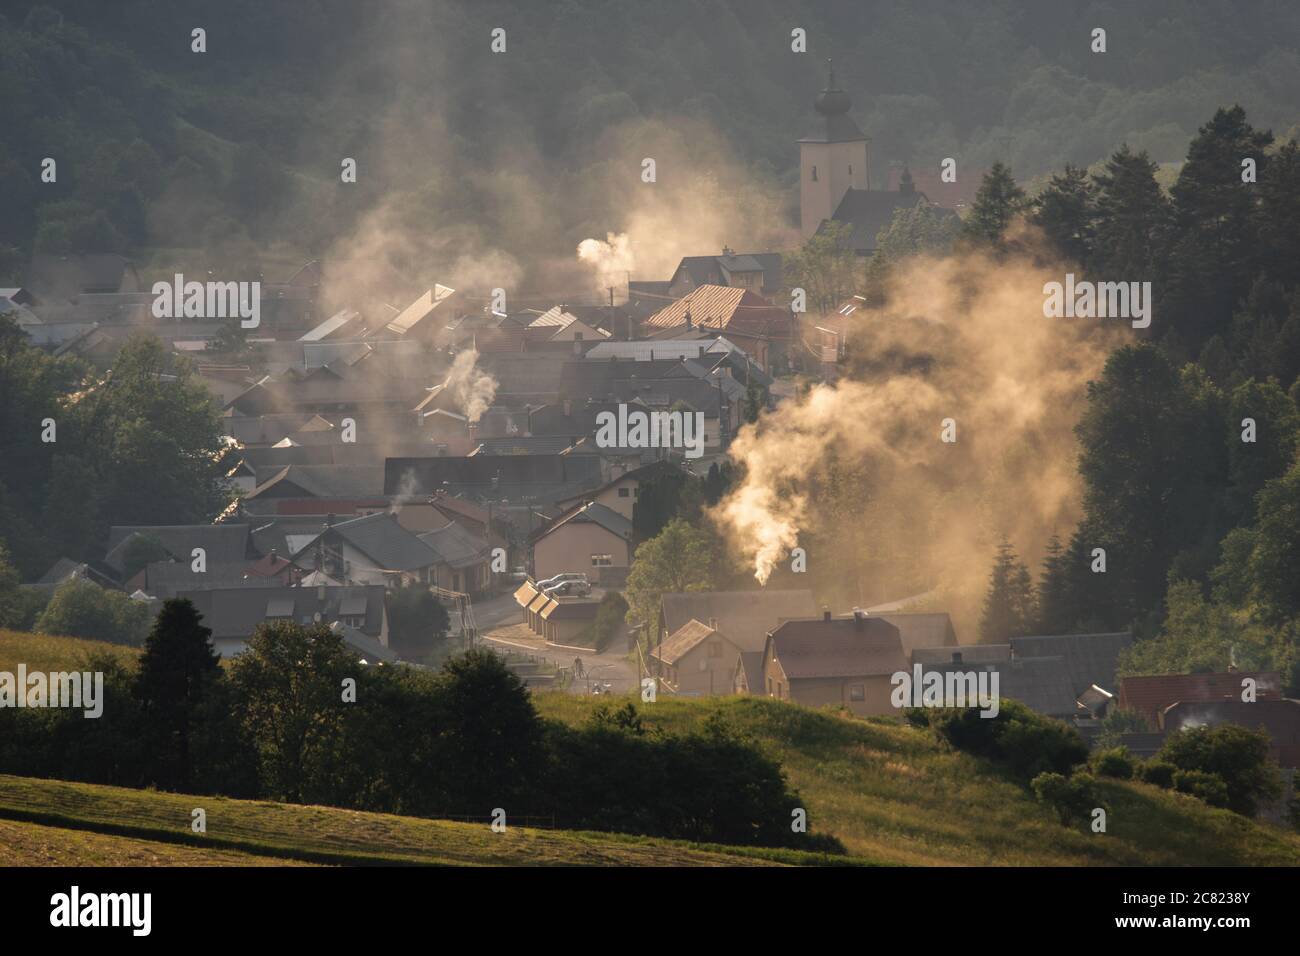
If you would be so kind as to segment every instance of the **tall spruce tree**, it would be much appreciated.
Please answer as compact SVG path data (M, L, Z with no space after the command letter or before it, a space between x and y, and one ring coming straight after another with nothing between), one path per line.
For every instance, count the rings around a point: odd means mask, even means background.
M1090 271L1104 281L1153 281L1161 243L1166 235L1170 213L1170 205L1156 179L1157 166L1144 151L1135 154L1126 143L1108 159L1102 172L1095 175L1096 199L1095 233Z
M1011 637L1022 636L1030 632L1036 615L1033 585L1028 569L1019 559L1010 543L1004 539L998 546L979 626L981 643L1004 643Z
M1001 162L996 162L983 178L970 214L963 223L963 233L966 238L977 245L1001 248L1008 228L1014 218L1027 207L1026 193L1015 181L1009 168Z
M1047 186L1033 201L1031 220L1042 228L1047 238L1063 257L1086 268L1092 254L1095 212L1093 207L1095 188L1083 169L1067 163L1063 173L1053 175Z
M201 624L201 616L189 600L171 599L164 603L145 643L135 683L135 695L142 705L150 737L154 783L166 789L186 789L193 781L192 744L205 696L220 676L219 655L215 653L210 642L211 630Z

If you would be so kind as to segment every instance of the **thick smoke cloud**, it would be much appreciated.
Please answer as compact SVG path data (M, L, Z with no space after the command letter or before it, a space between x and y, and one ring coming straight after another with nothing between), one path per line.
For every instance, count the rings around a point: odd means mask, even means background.
M821 550L808 556L822 567L869 568L892 588L916 587L890 597L935 590L934 606L953 612L960 636L971 641L995 545L1005 534L1034 567L1053 532L1067 538L1080 514L1074 429L1086 397L1086 383L1098 374L1108 352L1125 334L1123 322L1043 317L1043 282L1060 280L1066 268L1038 264L1025 257L999 260L975 252L942 259L916 258L892 276L886 307L856 311L850 335L851 356L845 378L782 403L776 412L739 433L731 452L743 465L744 477L712 513L734 550L764 583L793 547L812 539ZM842 591L880 594L879 581L853 581ZM956 443L940 441L944 418L955 420Z

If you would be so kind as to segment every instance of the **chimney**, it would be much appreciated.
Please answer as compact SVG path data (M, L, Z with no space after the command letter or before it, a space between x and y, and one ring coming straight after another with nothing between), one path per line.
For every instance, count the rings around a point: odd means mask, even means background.
M685 320L686 330L689 331L693 328L692 316L689 307L685 313Z
M861 608L853 608L854 628L857 632L865 630L865 626L867 615Z
M823 622L830 622L832 619L832 615L830 610L827 606L823 606Z
M718 628L718 619L715 617L710 617L708 623L708 624L711 629L716 631Z

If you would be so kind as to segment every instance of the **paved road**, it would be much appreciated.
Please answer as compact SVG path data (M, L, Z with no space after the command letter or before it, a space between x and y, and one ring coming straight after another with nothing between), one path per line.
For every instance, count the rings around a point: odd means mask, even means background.
M529 630L514 626L521 623L522 613L510 593L473 605L481 639L486 645L530 653L547 660L559 667L573 668L575 656L581 658L587 676L570 685L570 692L588 694L590 685L598 682L610 684L610 692L616 694L630 693L638 687L638 677L635 664L627 662L625 649L621 646L609 648L604 652L558 648L547 645Z

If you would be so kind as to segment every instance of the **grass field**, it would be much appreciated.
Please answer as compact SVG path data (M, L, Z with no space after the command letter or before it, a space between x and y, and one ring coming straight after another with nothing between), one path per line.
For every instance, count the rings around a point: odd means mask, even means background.
M270 858L233 851L194 847L0 819L0 866L188 866L311 865L302 862Z
M50 829L153 844L164 862L183 862L184 851L234 854L234 863L248 856L322 863L391 863L485 865L717 865L842 862L914 865L1300 865L1300 835L1209 807L1192 798L1136 783L1102 780L1109 832L1098 834L1065 827L1021 785L985 762L941 747L931 734L893 719L858 720L759 698L715 698L638 704L646 727L685 733L716 713L780 762L807 809L811 830L838 836L852 856L839 859L784 851L754 851L603 834L515 828L494 835L486 825L427 820L318 807L178 795L0 775L0 818L31 828L23 847L44 839L52 854L77 852L82 843ZM90 652L106 650L129 662L138 653L132 649L55 637L0 632L0 671L22 662L45 671L80 666ZM602 699L538 692L533 699L544 717L573 724L584 722ZM87 860L148 851L148 846L83 844ZM207 811L208 831L204 837L189 833L190 810L201 806Z
M157 846L160 854L190 851L333 864L680 866L811 864L828 862L824 856L787 851L750 850L584 832L508 827L503 833L493 833L488 825L434 820L322 807L185 795L0 775L0 823L40 824L35 829L79 836L111 835ZM205 809L207 833L191 833L191 811ZM0 857L5 864L25 862L5 856ZM182 856L169 862L187 863Z
M1106 835L1066 828L1023 787L980 760L944 749L930 734L892 719L849 719L758 697L658 701L637 705L646 725L683 733L715 712L778 759L808 808L810 829L837 835L852 855L893 864L959 865L1300 865L1300 836L1209 807L1195 799L1138 783L1101 781L1109 814ZM533 695L542 715L575 724L583 721L600 700L553 693Z
M37 634L0 629L0 671L16 672L19 663L25 663L30 670L57 671L83 669L91 655L108 654L131 667L138 658L140 649L126 646L67 637Z

